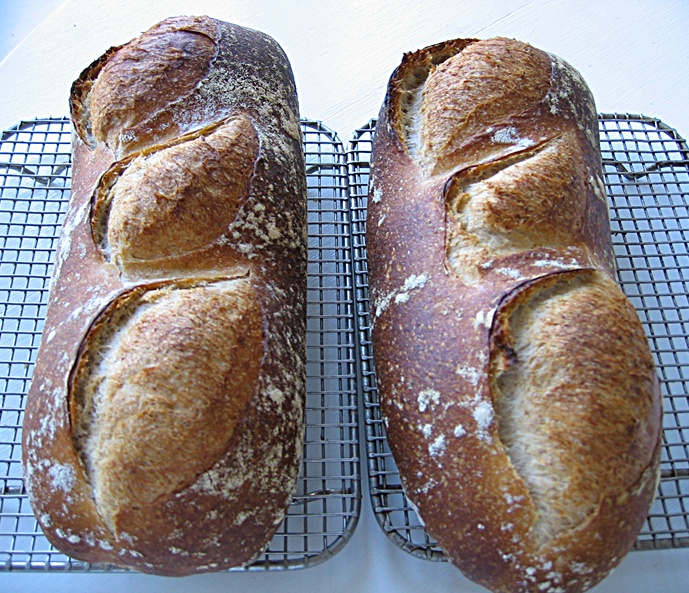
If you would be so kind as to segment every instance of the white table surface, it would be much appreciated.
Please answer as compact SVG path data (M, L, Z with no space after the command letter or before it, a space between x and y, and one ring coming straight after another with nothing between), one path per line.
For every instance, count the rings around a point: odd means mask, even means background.
M81 70L110 46L124 43L166 16L177 14L204 14L254 28L272 35L285 49L295 72L303 116L322 121L347 142L355 129L377 115L389 76L405 52L453 37L511 36L560 55L580 70L591 87L600 112L628 112L658 117L686 138L689 133L689 0L605 0L588 2L561 0L337 0L288 1L282 0L66 0L0 0L0 53L14 46L0 63L0 131L25 119L66 115L69 87ZM0 573L0 592L106 592L295 592L359 593L480 592L485 590L467 581L452 565L419 560L397 549L380 530L372 513L365 482L361 519L352 540L334 558L308 569L287 572L214 574L176 579L133 574ZM631 553L611 576L593 590L597 593L689 593L689 549Z

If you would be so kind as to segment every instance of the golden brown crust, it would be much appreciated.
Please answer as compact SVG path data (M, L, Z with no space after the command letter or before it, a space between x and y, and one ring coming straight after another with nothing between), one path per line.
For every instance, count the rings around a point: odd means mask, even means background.
M256 131L247 117L241 115L203 133L190 134L190 138L170 144L158 145L153 149L137 154L136 158L120 161L105 174L96 194L93 209L94 239L100 244L106 257L114 261L125 275L133 265L136 273L144 273L145 267L150 267L152 272L160 269L158 260L183 260L193 253L211 247L225 235L246 199L259 149Z
M557 58L510 40L487 41L459 40L430 48L407 55L391 80L374 139L367 231L375 366L388 439L407 495L444 552L468 577L495 591L584 591L604 577L632 546L656 489L661 428L660 395L651 355L638 317L614 280L615 271L597 138L595 107L581 76Z
M441 63L430 74L424 86L423 121L421 130L422 148L420 159L425 169L437 173L453 168L462 157L462 145L465 139L485 131L487 127L500 123L512 114L526 111L545 97L550 84L550 64L547 55L525 44L505 39L492 39L469 45L461 52Z
M159 288L133 291L114 300L101 314L85 338L71 379L70 404L74 439L89 481L93 485L95 501L109 529L119 534L118 515L136 508L142 517L140 529L144 529L147 510L160 497L187 487L222 458L253 395L262 358L264 341L261 310L248 278L188 286L184 283L167 284Z
M222 569L250 562L264 551L287 509L300 466L305 392L306 192L296 93L288 60L275 41L260 33L204 17L179 17L167 20L124 47L112 49L88 68L74 86L71 99L75 130L72 194L59 246L43 338L28 399L23 434L25 482L39 524L55 547L80 560L115 564L157 574L179 575ZM169 70L169 52L180 56L190 38L195 53L202 35L200 57L190 65L174 56L175 69ZM154 91L141 98L128 94L127 85ZM156 82L141 82L149 73Z
M88 100L90 125L85 127L93 134L95 142L103 142L118 155L123 147L128 153L132 146L139 146L143 135L147 145L153 140L160 141L177 135L177 123L169 109L170 104L186 100L206 76L216 52L217 28L206 19L198 17L168 19L153 27L136 40L119 48L103 63L87 96Z

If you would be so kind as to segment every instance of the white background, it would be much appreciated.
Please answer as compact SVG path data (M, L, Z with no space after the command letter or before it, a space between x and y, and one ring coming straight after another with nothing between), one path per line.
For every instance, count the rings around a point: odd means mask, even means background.
M347 143L353 131L378 114L388 78L404 52L455 37L514 37L561 56L582 72L593 92L600 112L627 112L659 117L686 138L689 133L689 0L605 0L588 2L560 0L337 0L286 1L282 0L105 0L0 0L0 131L24 119L67 115L68 88L83 68L110 46L124 43L163 18L176 14L204 14L264 31L278 40L291 60L299 92L302 116L323 121ZM386 538L373 517L364 482L362 518L352 539L337 556L316 567L285 573L216 574L175 579L134 574L99 575L22 573L0 573L0 592L187 592L296 592L359 593L482 592L450 565L419 560L399 550ZM689 593L689 549L655 552L632 552L612 575L593 590L597 593Z

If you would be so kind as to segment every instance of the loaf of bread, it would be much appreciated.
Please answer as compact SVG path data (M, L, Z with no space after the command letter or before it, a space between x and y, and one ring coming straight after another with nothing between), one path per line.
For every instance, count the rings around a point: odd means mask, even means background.
M282 520L294 491L302 453L305 394L306 183L296 91L290 66L281 48L265 34L205 17L176 17L163 21L125 45L110 50L84 71L72 87L71 105L74 133L72 193L60 240L41 345L28 398L23 433L24 474L27 492L38 522L52 544L69 556L93 563L108 563L157 574L180 575L244 565L263 553Z
M593 97L580 75L561 59L517 41L499 38L487 40L454 40L407 54L391 78L375 132L367 224L373 350L381 404L388 440L406 495L444 554L469 578L495 592L580 592L602 580L630 549L646 517L657 487L662 416L658 381L648 343L637 314L617 284Z

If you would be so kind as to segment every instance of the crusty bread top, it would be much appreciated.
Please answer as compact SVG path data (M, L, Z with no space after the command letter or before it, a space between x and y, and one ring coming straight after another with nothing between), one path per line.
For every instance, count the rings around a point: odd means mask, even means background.
M127 44L112 48L90 65L73 84L70 99L72 121L82 142L93 149L102 143L119 158L153 145L168 141L222 119L232 113L243 111L253 119L261 120L266 127L286 130L291 138L300 140L299 120L294 121L296 90L289 62L280 46L262 32L227 24L202 16L180 16L166 19ZM283 140L275 138L282 145Z
M421 120L419 162L424 170L434 174L454 168L464 158L462 146L466 138L483 133L489 128L504 121L510 114L527 110L544 97L549 87L551 66L547 55L528 45L511 40L493 39L471 44L462 51L438 65L429 75L424 87ZM518 142L518 138L510 138L505 131L505 142Z
M506 269L533 266L535 275L566 262L598 267L615 276L615 264L610 237L608 207L602 179L595 108L591 92L577 71L558 58L514 40L497 38L486 40L453 40L408 54L392 76L383 111L395 134L395 142L411 161L413 173L430 183L443 183L448 217L454 221L447 228L447 264L469 284L479 281L500 259Z
M263 354L262 314L248 277L226 281L190 284L168 283L157 289L129 293L118 299L103 311L85 339L72 376L71 413L76 445L94 493L95 503L112 533L119 534L118 517L120 510L139 509L141 529L145 529L150 507L159 499L189 486L220 459L230 444L237 425L242 419L254 391Z
M596 113L589 108L594 104L590 90L579 73L561 59L520 42L504 38L484 40L459 39L435 45L405 55L403 62L392 75L383 109L405 150L427 177L498 159L555 138L562 130L575 129L584 135L590 150L599 153Z
M596 111L591 94L579 74L560 59L511 40L456 40L407 54L391 78L374 137L367 237L375 364L387 434L407 494L447 556L472 579L496 591L583 591L603 578L631 548L654 494L658 474L662 416L660 392L651 354L637 314L615 282L615 268L598 143Z
M153 139L158 142L178 136L179 127L170 103L180 104L187 100L207 74L212 60L216 53L217 29L211 21L202 17L166 20L149 29L136 40L118 48L114 48L91 66L89 75L81 78L75 85L72 95L72 108L77 131L86 145L94 146L101 141L117 154L133 142L141 143L134 137L144 135L148 145Z
M85 561L112 563L158 574L180 575L249 563L265 549L288 507L300 466L305 394L306 184L296 92L289 62L277 42L262 33L205 17L172 17L124 46L110 50L86 69L72 87L71 106L75 131L72 192L57 256L43 337L28 398L23 435L25 481L36 517L50 541L65 553ZM199 60L179 60L188 42ZM168 416L168 424L155 420L163 409ZM156 83L140 82L150 74Z
M657 445L657 422L646 422L647 417L654 417L655 377L644 334L633 308L611 279L597 271L551 275L530 284L504 300L496 312L491 333L490 375L499 438L516 471L526 483L536 513L530 535L535 549L552 545L558 538L577 528L596 512L599 502L610 493L624 493L641 478L653 480L653 476L644 476L649 464L648 455Z
M246 116L240 115L219 125L215 124L184 136L174 142L155 146L116 163L104 175L94 195L92 223L94 239L107 259L115 263L123 276L161 277L191 273L198 275L202 267L227 270L227 258L221 259L217 242L222 242L248 195L259 147L256 130ZM241 253L236 255L235 265L244 259Z
M154 119L159 122L171 117L167 108L170 103L183 100L207 74L212 59L216 51L215 29L202 19L195 19L193 31L188 25L184 30L177 29L174 23L165 22L149 30L134 44L128 44L115 53L107 62L98 76L89 95L92 131L96 142L104 142L114 150L122 143L121 133L125 130L139 127ZM137 69L145 72L145 76L136 76ZM158 123L158 134L166 128Z
M594 242L598 236L591 231L592 222L589 215L589 204L579 196L586 194L588 182L586 166L574 132L569 131L535 148L477 167L453 178L446 192L448 221L447 256L449 267L468 284L479 283L486 267L497 258L519 258L524 253L541 254L545 261L548 254L559 253L560 259L570 258L599 267L611 267L611 249L594 250ZM606 204L599 204L600 210L604 210Z

